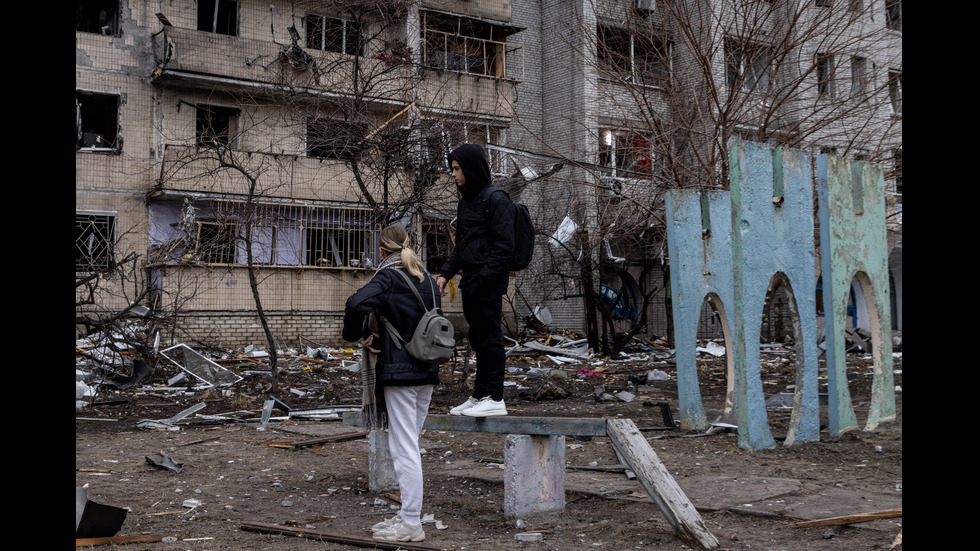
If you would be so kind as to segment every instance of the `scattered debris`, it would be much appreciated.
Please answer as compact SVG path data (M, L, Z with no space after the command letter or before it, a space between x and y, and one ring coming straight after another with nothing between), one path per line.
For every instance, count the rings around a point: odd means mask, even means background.
M214 386L229 386L239 382L242 378L238 375L212 361L184 344L179 344L161 351L160 355L204 383L207 389Z
M176 424L176 423L205 407L206 404L202 402L187 409L168 419L160 420L143 420L136 424L139 428L160 429L172 430L176 431L181 429Z
M183 465L175 461L171 458L159 452L160 459L152 459L148 456L145 456L147 463L156 467L169 470L179 474L183 470Z
M354 536L339 534L308 528L296 528L261 522L249 521L243 521L240 525L243 530L271 534L292 536L376 549L396 550L401 549L408 551L453 551L453 548L449 548L406 542L389 542L372 538Z
M87 487L76 487L76 539L98 538L115 536L121 528L127 515L128 510L112 506L100 504L89 500Z
M841 525L872 521L877 520L902 517L902 509L893 510L878 512L858 514L842 516L799 522L794 525L797 527L812 527Z

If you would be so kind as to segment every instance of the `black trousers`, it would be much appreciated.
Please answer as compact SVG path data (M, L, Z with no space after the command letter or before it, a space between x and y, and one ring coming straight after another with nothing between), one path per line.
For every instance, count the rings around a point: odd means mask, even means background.
M476 355L477 364L474 387L473 397L479 399L489 395L493 400L499 401L503 399L503 389L505 370L505 354L502 330L502 294L477 289L471 291L464 287L461 291L464 316L469 326L469 341Z

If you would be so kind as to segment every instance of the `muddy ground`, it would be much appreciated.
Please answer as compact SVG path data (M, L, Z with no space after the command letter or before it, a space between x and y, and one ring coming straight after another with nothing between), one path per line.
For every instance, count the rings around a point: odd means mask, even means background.
M177 541L101 545L104 549L321 551L372 548L245 529L246 524L261 523L316 530L335 536L370 539L368 526L395 513L397 496L372 493L368 481L368 442L365 437L317 445L292 445L306 440L358 431L340 421L297 420L277 410L265 427L255 421L269 392L269 375L251 372L254 362L225 363L246 376L231 392L167 390L164 383L176 372L160 366L147 384L127 391L100 389L91 406L76 409L76 487L87 486L91 502L129 509L118 536L172 535ZM821 408L821 441L787 447L782 444L790 410L768 409L776 448L753 451L739 447L735 432L665 430L660 402L667 402L677 417L676 371L671 359L640 351L627 361L564 365L564 377L540 378L527 376L530 367L558 367L542 356L511 357L506 399L511 416L628 417L635 422L718 541L720 550L862 550L901 549L902 518L820 527L798 527L801 521L902 509L902 393L896 392L897 417L872 431L854 430L833 438L826 431L826 407ZM503 434L426 431L421 440L426 487L423 514L432 516L423 545L436 549L483 551L554 550L696 549L678 538L638 481L627 478L608 439L566 440L566 510L519 520L503 518ZM358 403L359 376L326 362L286 356L276 397L292 411ZM724 360L707 355L698 361L703 398L710 415L724 406ZM869 407L872 365L866 355L849 355L849 384L862 428ZM763 379L766 396L786 391L794 379L794 364L786 350L764 353ZM442 413L468 396L466 382L449 372L460 365L444 367L444 383L436 390L431 412ZM178 423L179 431L138 428L139 421L166 419L201 402L205 408ZM594 387L604 384L607 392L629 391L633 401L597 401ZM670 380L636 385L653 368L669 374ZM180 473L152 464L166 457L181 465ZM517 541L518 534L540 532L540 542ZM895 359L895 385L901 389L901 353ZM821 392L826 392L825 371L821 362Z

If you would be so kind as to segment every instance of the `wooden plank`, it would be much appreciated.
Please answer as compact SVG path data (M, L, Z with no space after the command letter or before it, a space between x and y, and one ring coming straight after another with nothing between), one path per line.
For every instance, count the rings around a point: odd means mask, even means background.
M124 543L148 543L161 541L165 538L178 538L177 534L162 534L160 535L121 536L85 538L76 538L76 547L90 546L107 544Z
M455 551L455 548L447 548L407 542L391 542L377 539L330 533L325 531L307 528L295 528L261 522L249 521L242 521L240 525L243 530L247 530L280 535L287 535L305 538L371 548L393 550L401 549L409 551Z
M717 549L719 542L707 529L696 509L677 484L632 420L628 419L607 419L607 434L615 448L639 479L647 492L678 536L689 543L698 545L705 549Z
M873 521L883 519L902 517L902 509L850 515L849 515L799 522L794 525L800 527L813 527L839 525Z

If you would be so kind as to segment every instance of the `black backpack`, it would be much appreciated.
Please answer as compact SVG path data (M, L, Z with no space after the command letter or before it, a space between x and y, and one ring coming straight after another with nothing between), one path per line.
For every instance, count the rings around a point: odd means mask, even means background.
M385 325L393 339L394 344L399 350L404 345L410 356L422 362L433 364L440 364L450 360L455 349L454 328L451 322L443 316L441 310L435 304L435 288L427 272L425 275L433 289L433 309L427 309L423 299L409 276L400 269L395 269L405 280L422 305L424 312L410 340L403 339L391 322L382 316L378 316Z
M515 235L514 254L508 267L509 271L521 271L530 265L533 255L535 239L535 229L528 209L526 205L512 201L515 206L514 237ZM509 194L503 189L489 184L482 191L489 228L489 195L496 191L500 191L510 200Z

